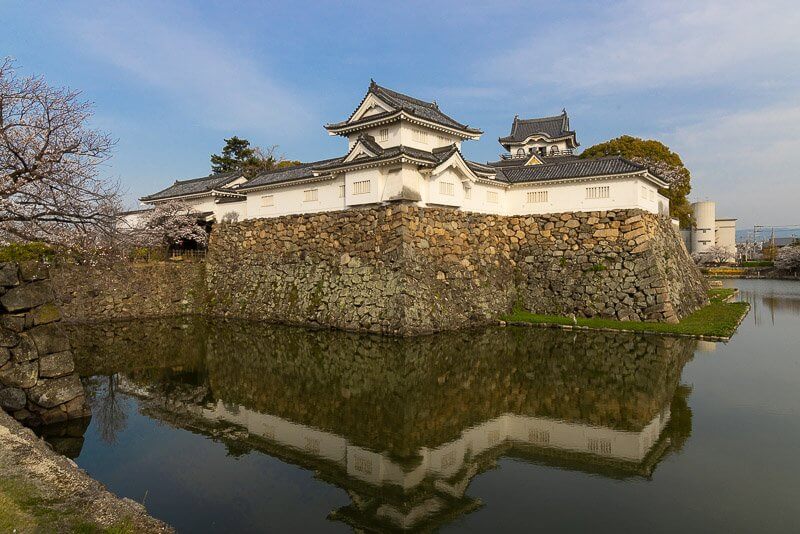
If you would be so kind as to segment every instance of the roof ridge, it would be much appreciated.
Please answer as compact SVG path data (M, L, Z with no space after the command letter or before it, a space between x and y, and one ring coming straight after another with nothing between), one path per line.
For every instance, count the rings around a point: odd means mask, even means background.
M202 177L190 179L180 180L175 180L173 185L178 184L182 184L194 182L216 178L224 178L233 175L237 174L238 171L230 171L223 173L212 173L208 175Z
M435 102L430 102L422 100L389 88L380 85L373 81L371 87L370 85L370 90L375 89L386 92L388 93L390 97L403 99L435 109L439 109Z

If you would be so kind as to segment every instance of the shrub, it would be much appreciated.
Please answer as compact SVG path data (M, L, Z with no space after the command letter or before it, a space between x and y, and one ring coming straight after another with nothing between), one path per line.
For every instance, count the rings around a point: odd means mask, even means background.
M27 243L11 243L4 246L0 246L0 262L14 262L36 260L51 261L55 256L55 250L50 246L41 242L31 242Z

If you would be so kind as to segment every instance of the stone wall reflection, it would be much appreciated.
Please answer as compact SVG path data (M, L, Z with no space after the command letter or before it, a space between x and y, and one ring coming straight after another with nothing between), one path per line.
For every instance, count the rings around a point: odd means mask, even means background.
M394 339L350 333L234 322L208 324L200 320L178 319L74 327L72 334L78 367L88 383L95 414L112 407L116 390L139 397L142 412L166 422L222 440L234 455L255 449L318 472L320 477L349 490L354 502L333 515L359 528L415 528L440 522L476 508L478 503L464 494L469 481L501 456L510 455L537 462L614 477L649 476L663 456L681 447L691 432L690 389L678 384L683 366L692 357L697 342L685 338L531 329L499 328L407 339ZM109 418L109 440L120 420Z

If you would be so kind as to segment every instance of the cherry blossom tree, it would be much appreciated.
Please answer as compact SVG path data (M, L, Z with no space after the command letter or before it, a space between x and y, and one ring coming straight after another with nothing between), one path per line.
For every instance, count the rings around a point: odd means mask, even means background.
M106 134L90 128L87 124L92 115L92 104L82 100L79 92L65 88L50 87L41 76L19 77L11 59L0 60L0 241L38 240L61 245L72 245L85 240L95 241L114 226L115 215L119 210L119 187L99 178L99 168L109 157L114 141Z
M129 234L134 242L142 246L181 246L191 242L204 247L208 240L208 233L205 228L198 224L198 214L187 205L179 201L168 201L159 204L152 210L145 215L140 228L130 230Z
M774 261L774 266L780 270L794 272L800 272L800 245L792 245L783 247L779 250Z

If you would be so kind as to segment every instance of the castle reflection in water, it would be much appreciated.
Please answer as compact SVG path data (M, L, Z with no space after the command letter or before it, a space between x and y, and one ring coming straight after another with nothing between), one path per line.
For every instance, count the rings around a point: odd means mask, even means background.
M480 500L465 493L471 480L505 457L616 478L650 477L661 459L680 448L691 432L691 413L686 403L690 390L678 382L684 365L693 356L697 342L682 338L507 328L402 339L236 322L209 322L183 319L74 327L71 333L79 369L91 391L94 417L109 440L122 422L114 418L114 398L119 394L136 396L142 414L223 442L233 455L257 451L314 471L318 478L347 490L352 503L331 513L331 518L368 530L435 528L481 506ZM74 455L80 452L80 432L73 427L50 433L52 441Z

